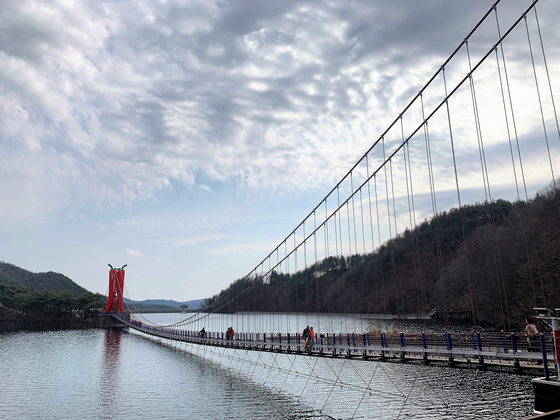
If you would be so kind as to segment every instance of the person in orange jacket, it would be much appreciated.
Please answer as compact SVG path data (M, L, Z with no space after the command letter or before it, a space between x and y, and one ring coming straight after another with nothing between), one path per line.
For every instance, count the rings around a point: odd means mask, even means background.
M311 351L313 346L315 337L315 333L313 329L313 327L311 327L309 333L308 338L307 338L304 346L304 350L306 350L309 352Z

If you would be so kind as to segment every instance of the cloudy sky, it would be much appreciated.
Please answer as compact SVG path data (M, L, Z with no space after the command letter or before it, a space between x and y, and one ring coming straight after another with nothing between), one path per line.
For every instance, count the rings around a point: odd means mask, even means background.
M184 300L208 297L250 271L296 226L375 141L496 0L367 0L361 1L175 0L49 1L3 0L0 4L0 259L35 272L53 271L63 273L90 291L106 293L108 281L108 263L118 267L128 263L126 285L132 299L162 298ZM555 0L541 0L538 11L551 75L559 74L558 25L560 6ZM503 30L531 2L524 0L503 0L499 10ZM493 44L496 32L495 19L479 39ZM533 190L549 182L550 178L533 178ZM519 60L512 41L510 60ZM525 130L529 139L535 122Z

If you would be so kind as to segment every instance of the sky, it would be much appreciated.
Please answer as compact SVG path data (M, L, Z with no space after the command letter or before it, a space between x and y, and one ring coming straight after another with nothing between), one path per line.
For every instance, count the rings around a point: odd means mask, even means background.
M172 299L182 301L210 297L251 271L316 206L391 123L496 0L402 0L258 1L254 0L54 1L3 0L0 4L0 259L34 272L59 271L90 291L105 293L108 285L108 264L127 267L125 285L131 299ZM492 68L481 68L477 88L489 119L487 148L496 194L513 200L504 133L493 135L493 114L501 106L496 79L490 83ZM536 103L527 101L517 123L521 144L534 159L527 159L526 172L531 194L551 181L548 160L558 165L558 135L551 139L552 157L534 144L543 125ZM542 0L537 7L554 91L560 91L556 75L560 74L559 27L560 3L552 0ZM517 86L523 107L525 85L531 84L530 57L522 43L523 31L516 31L507 45L512 82ZM502 31L531 2L524 0L503 0L498 9ZM477 136L464 134L458 118L457 148L463 147L463 168L469 168L480 158L471 146ZM496 27L488 24L472 44L472 56L479 56L495 41ZM464 75L466 56L448 68L450 86ZM456 114L471 107L465 91L454 99ZM441 196L452 195L453 177L442 177ZM434 142L448 122L433 120ZM480 199L469 195L470 177L464 170L465 201ZM419 217L423 215L420 203L428 188L419 184ZM554 128L550 112L544 116L544 126ZM543 97L549 87L542 78ZM541 76L545 67L536 59Z

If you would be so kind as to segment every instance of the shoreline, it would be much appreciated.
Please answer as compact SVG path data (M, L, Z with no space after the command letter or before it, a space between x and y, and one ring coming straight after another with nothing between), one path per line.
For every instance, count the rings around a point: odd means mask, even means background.
M85 318L72 312L54 311L28 312L23 312L5 308L0 308L0 323L58 323L81 324L89 324L96 325L96 318L88 317Z

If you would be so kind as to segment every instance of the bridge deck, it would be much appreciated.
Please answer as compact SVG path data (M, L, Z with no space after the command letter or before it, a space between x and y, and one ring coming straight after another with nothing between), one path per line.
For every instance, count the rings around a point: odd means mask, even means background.
M299 334L236 333L233 338L226 338L225 333L208 332L203 336L197 331L193 331L148 325L132 320L120 314L112 314L119 320L132 329L154 336L166 339L201 345L258 351L278 352L290 354L304 354L320 357L340 357L370 359L389 359L431 362L466 363L476 366L491 366L509 368L514 370L531 369L543 370L543 353L528 351L524 342L521 350L516 343L515 334L493 333L478 340L477 334L404 334L388 336L382 333L377 335L365 334L334 334L318 337L310 350L304 350L304 341ZM546 353L546 362L550 371L554 371L554 354Z

